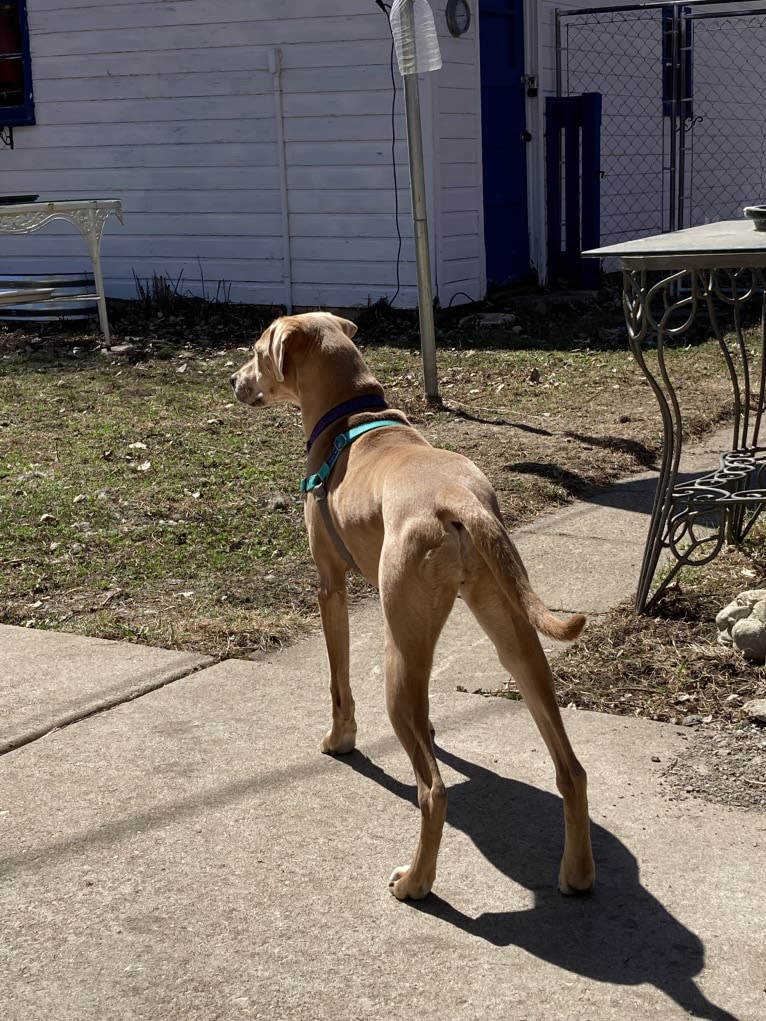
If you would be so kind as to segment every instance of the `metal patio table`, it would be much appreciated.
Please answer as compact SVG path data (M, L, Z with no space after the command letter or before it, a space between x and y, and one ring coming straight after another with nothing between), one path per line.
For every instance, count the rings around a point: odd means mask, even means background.
M766 501L766 446L761 446L761 427L766 395L764 285L766 262L766 231L756 231L750 219L713 223L586 251L583 256L618 259L623 278L623 301L630 349L659 402L663 428L661 465L636 597L636 610L649 611L683 565L698 566L712 561L727 543L740 543L752 527ZM722 371L728 373L732 388L733 423L731 448L721 454L719 467L694 479L678 478L684 430L681 404L665 358L665 344L676 341L698 321L700 311L706 315L721 348ZM760 313L760 338L755 351L750 350L745 332L750 311ZM672 559L659 580L654 580L660 557L667 552ZM683 379L684 387L695 381Z
M21 297L26 301L64 300L79 301L93 298L97 303L100 325L107 348L111 344L100 258L101 239L105 222L114 213L123 224L121 201L114 199L84 199L80 200L66 200L17 202L0 205L0 234L29 234L55 220L66 220L78 229L87 246L94 272L95 294L81 294L62 297L50 291L25 292Z

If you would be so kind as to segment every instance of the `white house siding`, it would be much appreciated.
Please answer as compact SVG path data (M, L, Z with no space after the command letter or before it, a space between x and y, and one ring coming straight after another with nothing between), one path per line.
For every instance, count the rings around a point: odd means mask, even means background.
M396 293L397 242L391 131L390 35L383 13L368 0L337 0L329 9L301 0L27 0L37 125L15 129L15 149L2 152L4 194L38 192L42 198L116 197L122 200L126 225L107 224L102 253L108 295L133 297L136 283L160 274L187 292L264 303L293 302L295 306L358 306ZM447 56L455 53L455 62L424 83L425 111L439 122L424 124L431 185L432 233L437 246L434 270L440 301L447 304L460 291L477 298L483 289L478 82L474 41L450 39L440 12L436 13ZM10 273L78 272L88 266L83 244L67 225L54 224L27 238L0 237L0 264ZM397 70L396 142L402 246L397 304L414 305L417 301L401 79ZM277 50L281 59L285 178L281 174L273 69Z
M436 274L436 290L442 305L480 299L487 288L483 237L484 232L482 176L481 103L478 16L475 3L470 28L462 37L454 38L447 32L442 3L432 3L440 36L443 68L430 76L434 108L432 115L434 135L434 189L433 218L435 226Z

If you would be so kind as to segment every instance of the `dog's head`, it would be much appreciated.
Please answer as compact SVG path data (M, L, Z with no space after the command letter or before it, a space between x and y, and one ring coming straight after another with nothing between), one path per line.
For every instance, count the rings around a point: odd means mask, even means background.
M326 312L318 312L282 317L274 321L255 342L251 359L229 378L237 400L254 407L262 407L281 402L300 404L299 367L310 355L312 349L318 349L326 338L339 334L350 339L355 335L357 327L350 321Z

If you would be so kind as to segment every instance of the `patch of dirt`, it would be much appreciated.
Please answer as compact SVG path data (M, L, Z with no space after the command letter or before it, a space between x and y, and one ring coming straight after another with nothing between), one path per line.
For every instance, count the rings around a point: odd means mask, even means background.
M672 608L661 602L656 615L637 616L631 608L623 607L589 623L578 642L555 659L559 694L564 705L691 726L713 723L737 725L744 702L766 695L766 673L763 667L749 662L732 648L718 644L715 616L724 600L711 599L712 607L705 609L706 600L688 598L685 616L672 616Z
M537 288L515 287L495 290L483 301L446 308L435 307L436 344L474 344L477 338L489 343L510 333L521 337L571 335L573 323L589 343L624 344L625 332L618 282L609 280L599 292L552 292ZM109 321L114 343L131 345L135 358L184 345L204 350L219 347L249 346L275 317L285 313L284 307L239 304L227 301L224 293L210 300L186 295L158 277L152 282L136 282L140 297L134 300L108 299ZM0 331L0 352L45 348L49 354L71 351L73 345L100 347L101 336L94 322L56 322L42 323L9 321ZM393 308L383 299L363 309L335 310L353 319L366 343L419 348L419 318L416 310Z
M690 571L660 599L655 615L637 616L630 607L622 607L588 624L582 638L553 662L560 704L602 712L639 717L676 724L688 738L687 750L665 768L664 779L671 797L693 797L749 808L766 808L766 727L746 720L742 708L748 701L766 696L766 666L745 659L738 651L718 643L715 616L727 600L725 594L763 586L764 537L762 532L743 550L728 548L707 569Z
M122 350L128 361L135 361L151 357L172 357L179 347L187 346L202 351L223 347L248 346L282 310L276 307L207 302L202 299L175 295L159 300L136 301L109 299L107 303L112 344ZM50 358L77 356L102 348L103 339L96 323L69 321L35 323L10 320L0 328L0 354L43 352Z

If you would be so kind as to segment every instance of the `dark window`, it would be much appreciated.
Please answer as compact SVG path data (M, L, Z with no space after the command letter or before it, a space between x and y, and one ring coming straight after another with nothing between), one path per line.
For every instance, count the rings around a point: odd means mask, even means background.
M0 5L0 126L34 124L34 110L32 90L31 65L26 14L26 0L1 0Z

